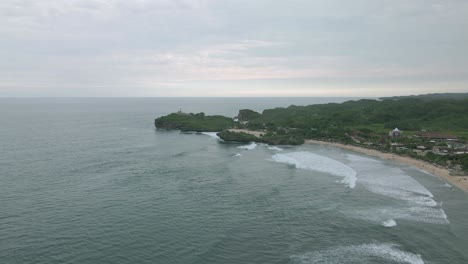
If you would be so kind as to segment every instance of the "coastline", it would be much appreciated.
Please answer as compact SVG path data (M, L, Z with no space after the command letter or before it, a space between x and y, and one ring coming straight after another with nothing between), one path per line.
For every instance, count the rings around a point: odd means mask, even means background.
M401 163L412 166L432 174L468 193L468 176L451 176L448 169L439 167L424 161L416 159L409 157L402 156L392 153L387 153L381 152L377 150L364 148L351 145L347 145L339 143L323 141L315 140L306 140L304 144L317 144L331 146L340 148L376 157Z
M415 159L410 157L402 156L392 153L386 153L373 149L369 149L352 145L348 145L340 143L316 140L312 140L308 139L310 140L305 140L304 144L317 144L331 146L340 148L360 153L371 156L378 157L384 159L401 163L412 166L434 175L441 179L462 190L468 193L468 176L451 176L449 169L440 167L421 160ZM244 129L229 129L230 131L235 132L241 132L253 135L258 137L265 133L260 131L255 131Z

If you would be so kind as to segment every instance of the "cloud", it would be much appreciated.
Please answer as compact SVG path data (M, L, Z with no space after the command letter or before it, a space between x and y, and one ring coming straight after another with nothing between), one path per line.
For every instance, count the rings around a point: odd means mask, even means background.
M399 87L419 89L409 92L442 90L451 91L465 89L468 81L468 54L466 50L468 18L468 3L464 1L415 0L301 1L266 1L162 0L156 1L134 0L78 0L62 1L2 0L0 4L0 56L0 96L29 96L39 94L51 96L140 96L212 94L211 88L216 86L218 95L252 95L325 94L329 91L347 91L351 95L359 85L368 87L369 96L387 93L389 84ZM245 85L256 89L244 89Z

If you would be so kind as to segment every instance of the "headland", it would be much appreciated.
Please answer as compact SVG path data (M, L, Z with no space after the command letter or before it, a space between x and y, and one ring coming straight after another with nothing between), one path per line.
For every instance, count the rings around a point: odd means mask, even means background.
M334 103L303 106L290 106L286 108L266 109L261 113L248 109L243 109L233 118L218 115L210 116L200 113L184 113L180 111L155 119L156 129L175 129L183 131L214 132L224 141L241 142L260 142L272 145L300 145L306 143L329 145L407 164L436 175L466 191L468 188L468 93L452 95L448 94L434 94L404 97L392 97L376 100L366 99L345 102L340 104Z

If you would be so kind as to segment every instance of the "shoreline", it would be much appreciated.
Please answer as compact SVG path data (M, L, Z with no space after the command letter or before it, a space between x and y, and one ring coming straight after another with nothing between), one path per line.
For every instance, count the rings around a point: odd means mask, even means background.
M412 166L417 168L428 173L432 174L458 188L464 191L464 192L468 192L468 176L452 176L449 169L436 166L427 162L409 157L401 156L397 154L393 153L387 153L383 152L373 149L369 149L355 146L351 145L347 145L340 143L332 142L310 139L306 139L304 144L316 144L330 146L348 150L383 159L397 162ZM255 131L244 129L229 129L230 131L235 132L241 132L253 135L259 138L264 132L259 131Z
M383 159L401 163L411 166L415 167L421 170L434 175L439 178L464 191L464 192L468 192L468 176L452 176L449 169L436 166L427 162L409 157L403 156L393 153L386 153L373 149L369 149L352 145L348 145L340 143L307 139L309 140L305 140L304 144L317 144L336 147L364 154L370 156L378 157ZM259 131L255 131L244 129L229 129L230 131L235 132L241 132L253 135L259 138L264 132Z
M378 157L383 159L397 162L412 166L434 175L441 179L462 190L468 193L468 176L451 176L449 169L436 166L427 162L409 157L401 156L397 154L391 153L386 153L373 149L369 149L351 145L347 145L340 143L323 141L315 140L306 140L304 144L317 144L336 147L360 153L371 156Z

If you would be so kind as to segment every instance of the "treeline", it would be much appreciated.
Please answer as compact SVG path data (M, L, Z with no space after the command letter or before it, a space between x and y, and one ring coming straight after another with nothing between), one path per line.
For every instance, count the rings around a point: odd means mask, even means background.
M185 131L202 132L218 132L233 127L237 124L232 119L221 115L207 116L203 112L195 114L192 113L188 114L179 112L157 118L154 123L156 128L160 129L177 130Z
M249 134L242 132L236 132L225 130L216 134L225 141L244 142L259 142L268 144L273 145L299 145L303 144L305 140L303 134L299 133L297 134L293 133L289 133L281 134L277 133L267 132L259 137Z
M422 130L448 132L459 132L466 133L468 129L468 99L459 100L447 99L429 101L411 98L396 100L367 100L349 101L339 104L335 103L304 106L291 106L284 108L267 109L260 113L245 109L239 111L238 122L230 118L218 115L212 116L207 116L203 113L193 114L175 113L157 118L154 123L157 128L170 129L178 129L184 131L194 131L217 132L227 129L237 127L265 131L268 136L285 137L291 134L295 137L336 139L342 141L350 140L346 134L357 130L365 136L373 133L380 134L396 127L405 131L418 131Z
M403 130L417 131L422 129L434 131L451 131L468 130L468 99L456 100L449 99L428 101L410 98L408 99L379 101L375 100L367 100L349 101L339 104L334 103L317 105L301 106L294 106L264 110L262 114L250 119L246 126L250 129L259 130L257 129L275 130L283 128L293 128L302 129L307 137L314 137L323 134L335 134L354 127L369 127L372 131L372 125L378 124L382 128L391 129L397 127Z
M382 100L398 100L411 98L414 99L419 99L427 101L437 100L446 99L452 99L459 100L468 99L468 93L435 93L431 94L413 95L406 96L402 96L384 97L380 98Z
M286 108L267 109L260 113L247 109L240 110L238 116L234 119L218 115L212 116L207 116L203 113L193 114L175 113L155 119L155 126L159 129L177 129L182 131L217 132L223 140L245 142L254 141L277 145L298 145L303 143L305 139L314 139L353 144L361 142L366 146L383 151L399 152L392 145L394 140L388 136L388 131L396 127L410 135L422 130L433 132L449 133L468 136L468 98L427 100L428 97L410 97L408 98L393 98L386 100L372 100L366 99L355 101L348 101L340 104L334 103L304 106L290 106ZM468 171L468 155L449 155L445 156L429 153L425 156L418 156L411 150L420 145L426 146L428 142L412 137L402 137L398 139L399 144L404 143L408 155L440 164L459 164L464 171ZM249 134L227 131L231 128L241 128L262 131L263 135L259 138ZM445 94L429 98L453 97Z

